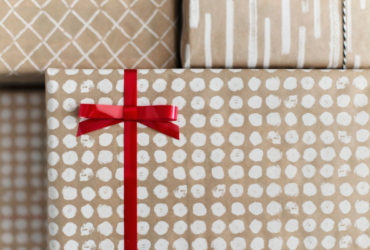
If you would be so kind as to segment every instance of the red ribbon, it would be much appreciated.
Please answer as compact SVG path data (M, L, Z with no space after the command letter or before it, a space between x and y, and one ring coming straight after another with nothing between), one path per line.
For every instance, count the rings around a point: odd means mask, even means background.
M124 249L129 250L137 249L137 121L151 128L176 139L179 139L179 127L170 121L177 121L177 107L169 105L147 106L137 106L137 70L124 70L124 106L84 104L80 104L79 117L84 118L90 118L79 123L77 137L81 135L113 125L120 123L124 121L124 177L124 202L125 206L124 211Z

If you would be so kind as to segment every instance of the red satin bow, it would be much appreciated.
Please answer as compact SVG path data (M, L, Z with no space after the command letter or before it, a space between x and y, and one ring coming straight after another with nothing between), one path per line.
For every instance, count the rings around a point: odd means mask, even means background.
M123 121L134 121L139 122L155 130L174 138L179 139L179 127L170 121L176 121L177 117L177 107L168 105L148 106L122 106L106 105L84 104L80 104L79 117L84 118L89 118L91 119L80 122L79 125L77 135L78 136L116 124L120 123Z
M155 130L174 138L179 139L179 127L171 122L177 120L177 107L168 105L148 106L137 106L137 70L124 70L124 106L80 104L79 117L84 118L90 118L79 123L77 136L78 136L113 125L124 122L124 187L124 233L125 237L124 244L124 249L129 250L137 249L137 121Z

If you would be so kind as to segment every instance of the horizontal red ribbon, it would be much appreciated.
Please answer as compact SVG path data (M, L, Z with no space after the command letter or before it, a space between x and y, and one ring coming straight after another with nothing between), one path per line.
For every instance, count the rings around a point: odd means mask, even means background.
M79 117L89 119L80 122L79 125L77 135L78 136L113 125L120 123L124 121L124 177L124 207L124 249L129 250L137 249L137 126L136 122L139 122L153 129L176 139L179 139L179 127L171 122L177 120L177 107L169 105L147 106L137 106L137 70L124 70L124 106L85 104L80 104Z

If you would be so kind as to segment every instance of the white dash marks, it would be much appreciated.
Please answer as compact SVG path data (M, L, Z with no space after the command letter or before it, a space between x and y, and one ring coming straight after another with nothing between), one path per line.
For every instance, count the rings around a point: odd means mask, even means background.
M305 53L306 35L306 30L305 26L300 26L299 29L299 44L298 61L297 68L301 69L302 68L304 67Z
M210 13L206 13L205 16L205 36L204 40L205 52L205 64L206 68L210 68L212 67L212 63L211 38L211 15Z
M190 69L191 61L190 45L191 44L186 44L185 51L185 57L184 68L188 69L189 67Z
M337 68L339 63L339 60L340 52L342 44L340 43L340 39L341 29L340 20L338 10L338 1L336 0L329 0L330 24L330 33L329 54L329 61L328 68Z
M189 24L191 29L197 29L199 24L199 0L190 0L189 13Z
M361 65L361 57L359 55L355 55L354 66L353 68L356 69L360 69Z
M366 9L366 0L360 0L360 8L362 9Z
M265 29L264 32L265 33L264 38L264 57L263 68L269 68L270 59L271 53L271 29L270 18L265 18L264 29Z
M346 0L346 37L346 48L347 52L352 52L352 0Z
M228 68L232 68L233 66L233 58L234 38L234 1L232 0L227 0L226 3L226 50L225 67Z
M248 56L248 68L255 68L257 64L258 55L257 38L257 1L255 0L249 0L249 35Z
M314 37L317 39L321 37L321 13L320 0L314 0Z
M285 55L290 53L291 43L291 31L290 4L290 0L282 0L282 47L282 54Z
M302 12L303 13L308 13L309 11L309 0L301 0Z

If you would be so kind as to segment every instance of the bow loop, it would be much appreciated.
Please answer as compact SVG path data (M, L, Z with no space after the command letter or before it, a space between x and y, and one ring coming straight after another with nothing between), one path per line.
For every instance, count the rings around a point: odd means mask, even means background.
M80 104L79 113L78 117L79 116L80 118L101 119L123 119L123 106L104 105L98 104ZM111 107L116 107L114 108ZM122 107L120 108L117 107Z
M167 122L176 121L177 119L177 113L178 109L176 106L166 105L159 105L155 106L138 106L137 109L138 115L137 117L138 121L142 121L146 120L150 121Z

